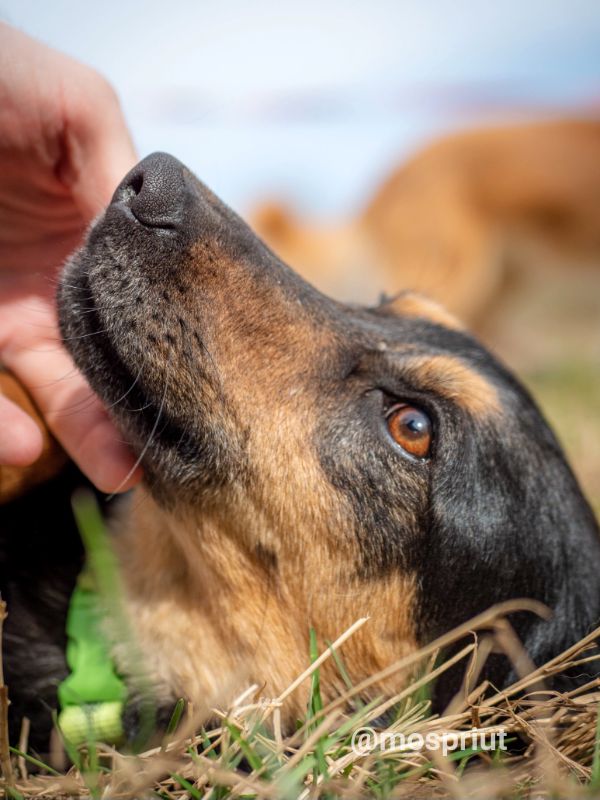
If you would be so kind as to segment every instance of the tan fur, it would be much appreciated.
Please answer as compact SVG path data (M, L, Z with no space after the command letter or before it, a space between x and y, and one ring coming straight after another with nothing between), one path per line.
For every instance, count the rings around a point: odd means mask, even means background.
M140 644L151 664L153 675L193 700L197 709L226 705L240 690L256 682L266 698L275 698L309 666L309 626L316 630L322 650L361 616L370 615L370 621L345 645L340 655L350 676L357 681L384 668L416 648L412 622L413 578L397 576L366 584L352 578L353 564L346 563L347 574L343 575L343 560L321 545L318 536L311 536L311 545L295 552L295 540L307 541L290 530L289 541L278 541L279 567L271 573L266 565L232 535L226 519L215 516L196 521L188 513L178 517L162 511L142 488L136 494L126 529L117 539L127 585L128 607ZM308 685L302 685L283 708L284 721L289 723L306 709ZM332 700L344 685L333 662L322 669L323 693ZM399 675L372 689L375 694L400 688L408 676Z
M424 388L429 388L457 403L474 416L483 416L500 412L500 401L495 387L491 384L480 374L470 368L458 358L438 355L409 358L404 364L408 374L413 370L417 384Z
M600 260L600 122L566 120L458 133L433 144L394 171L359 216L341 224L297 221L292 213L273 203L250 215L253 226L275 251L323 290L340 299L376 302L376 290L392 294L405 288L427 293L471 326L482 324L501 305L504 290L540 263L561 259L567 263ZM356 275L355 261L362 263L363 274L368 277L371 293L364 294ZM344 269L347 264L352 277L347 283Z
M404 292L388 304L391 310L400 316L404 316L423 319L453 330L464 330L464 326L457 318L436 302L428 298L413 292Z
M38 410L20 382L13 375L0 370L0 393L17 405L31 417L38 425L43 435L43 449L41 455L34 464L26 467L12 467L0 464L0 505L8 502L25 493L30 489L57 474L67 461L66 456L56 441L51 435L45 425Z
M309 628L314 627L322 649L365 614L372 618L345 646L341 655L350 676L357 681L382 669L416 648L413 576L396 574L380 581L364 581L356 575L360 557L352 513L328 482L309 446L318 419L318 396L307 397L301 381L295 381L296 359L278 365L276 375L269 357L262 358L253 370L234 366L244 354L233 351L229 355L230 402L243 408L250 432L249 460L259 468L251 487L214 508L183 508L173 514L162 511L143 488L136 490L124 532L117 537L126 580L129 608L144 650L149 653L155 676L193 699L197 708L227 704L240 690L256 682L265 698L277 697L309 664ZM306 709L308 683L295 692L283 709L284 723L290 723ZM332 698L344 687L333 661L322 672L324 697ZM297 347L321 347L322 341L308 341L299 324ZM397 675L386 684L386 694L401 687L407 675ZM274 407L268 396L283 386L290 387ZM289 347L295 331L285 331Z

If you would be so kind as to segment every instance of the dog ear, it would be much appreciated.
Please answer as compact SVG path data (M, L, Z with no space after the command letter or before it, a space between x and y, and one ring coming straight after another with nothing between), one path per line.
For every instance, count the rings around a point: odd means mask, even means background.
M465 327L460 320L431 298L414 291L404 291L392 297L383 296L380 304L375 310L383 315L392 315L413 318L420 318L432 323L454 330L464 331Z
M25 493L31 488L49 479L60 472L67 460L66 455L56 440L52 437L45 424L41 415L26 391L13 375L7 372L0 371L0 393L17 405L31 417L41 429L43 436L43 449L39 458L31 465L24 467L16 467L0 465L0 505L8 502Z

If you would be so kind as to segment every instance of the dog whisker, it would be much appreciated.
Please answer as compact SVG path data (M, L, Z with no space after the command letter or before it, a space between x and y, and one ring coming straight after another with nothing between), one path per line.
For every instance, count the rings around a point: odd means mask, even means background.
M64 381L69 380L80 375L80 373L77 367L74 367L63 375L58 378L52 380L41 384L37 384L37 388L48 388L56 385Z
M82 315L94 313L98 311L112 311L137 305L134 300L133 302L112 305L106 306L96 306L93 308L83 310L79 312L79 315L83 316Z
M108 333L109 329L102 329L94 331L83 334L70 337L62 337L62 341L73 341L82 339L90 337L104 333Z
M130 413L139 413L148 409L149 408L151 408L153 404L152 401L148 401L146 404L141 406L137 408L132 408L128 409L129 414Z
M86 410L88 408L92 407L94 403L98 398L91 390L88 395L75 403L64 407L61 411L56 413L56 417L64 418L72 416Z
M169 380L169 372L167 372L165 379L165 384L162 398L154 424L147 439L145 444L132 467L127 474L115 489L108 497L109 500L114 497L133 475L142 462L145 455L153 440L159 425L163 412L168 390Z
M74 289L81 293L82 287L77 285L69 284L68 283L51 278L47 278L48 282L55 286L60 287L66 287ZM88 289L87 296L91 297L93 295Z
M130 393L133 389L137 383L141 375L143 370L143 365L139 370L135 378L125 393L123 394L116 400L109 405L105 406L105 409L108 410L115 407L121 403Z

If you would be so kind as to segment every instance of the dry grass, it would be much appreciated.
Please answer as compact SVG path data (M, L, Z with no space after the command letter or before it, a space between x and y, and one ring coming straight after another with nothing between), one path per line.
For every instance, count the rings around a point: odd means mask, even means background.
M551 252L537 258L530 275L520 274L517 288L504 299L502 307L491 329L484 338L529 387L557 434L588 498L599 515L600 508L600 369L600 265L595 264L585 268L574 260L560 265L552 264Z
M283 734L279 722L286 696L265 702L258 687L250 687L231 708L214 714L221 722L197 734L192 712L175 737L161 747L136 756L122 754L104 745L76 755L77 764L65 774L27 774L32 764L13 752L13 782L4 791L13 798L170 798L174 799L248 797L277 799L325 797L348 798L579 798L600 797L600 730L598 723L600 680L591 680L575 691L559 693L544 688L551 678L573 668L584 672L586 663L599 658L592 646L600 636L600 629L542 668L530 673L528 662L504 618L509 609L504 605L432 645L411 660L416 678L401 696L385 702L376 698L361 707L360 700L369 696L368 686L352 687L336 702L321 708L320 697L318 648L311 653L313 665L302 678L313 686L310 707L295 733ZM600 343L596 305L584 316L579 299L569 320L558 320L540 300L537 317L530 302L521 301L523 314L510 316L510 338L500 350L526 380L554 426L596 510L600 513L600 378L597 368ZM408 752L351 751L352 732L364 726L403 733L506 730L513 740L510 752L487 753L468 748L444 758L440 751ZM426 689L450 663L437 660L437 651L467 631L474 631L460 654L467 675L462 692L441 717L432 716ZM523 678L501 693L477 679L492 645L506 651ZM336 658L343 674L344 641L353 628L331 648L321 649L320 658ZM384 729L376 722L391 701L398 709ZM26 729L18 747L26 751ZM396 668L407 668L405 659ZM4 764L8 753L0 752Z
M600 408L600 357L587 359L571 358L549 363L542 369L530 370L524 377L555 431L583 488L597 515L600 515L600 416L597 412Z
M515 602L498 606L398 664L395 669L415 668L413 683L397 697L385 700L375 697L366 705L370 680L351 688L330 705L322 707L318 669L326 658L335 658L343 675L343 644L365 620L360 620L335 643L319 652L313 635L311 666L279 699L263 700L259 687L251 687L225 712L215 711L220 723L197 734L192 712L182 723L175 738L141 755L125 755L103 745L79 752L76 765L66 773L27 775L28 761L14 757L12 786L5 788L9 797L56 798L71 796L102 798L209 798L250 797L262 798L363 797L552 797L556 798L593 797L600 793L600 757L597 733L599 679L593 679L576 690L557 694L544 688L544 681L569 669L585 670L585 665L599 657L593 648L600 629L543 667L533 671L505 616L519 606L543 614L539 604ZM364 726L395 732L445 732L506 730L513 742L513 751L484 752L470 746L444 757L441 750L410 752L397 749L353 751L351 744L352 732ZM456 660L465 663L464 687L441 717L432 715L424 690ZM522 679L501 693L478 679L491 647L504 649ZM294 733L285 735L280 726L281 708L302 681L311 681L311 698L306 716ZM457 655L439 663L439 650L460 639L467 642ZM393 707L395 712L384 728L378 728L377 720Z

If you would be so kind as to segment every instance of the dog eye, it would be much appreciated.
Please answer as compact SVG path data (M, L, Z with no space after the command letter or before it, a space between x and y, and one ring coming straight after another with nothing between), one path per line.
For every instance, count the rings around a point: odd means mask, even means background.
M386 419L389 432L395 442L410 454L419 458L426 458L429 454L432 437L432 424L428 416L421 410L409 405L395 405L386 413Z

